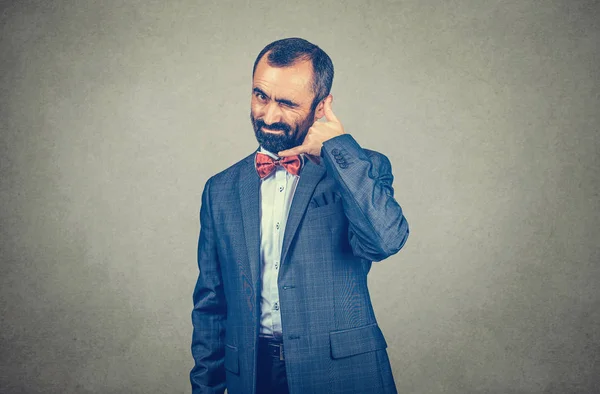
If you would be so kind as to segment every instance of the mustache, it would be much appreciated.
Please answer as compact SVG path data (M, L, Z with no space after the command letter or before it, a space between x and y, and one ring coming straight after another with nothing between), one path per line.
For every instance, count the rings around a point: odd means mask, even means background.
M291 127L285 123L281 122L277 122L269 125L264 122L263 120L259 119L258 118L255 122L257 129L261 129L262 128L274 131L282 131L286 134L289 134Z

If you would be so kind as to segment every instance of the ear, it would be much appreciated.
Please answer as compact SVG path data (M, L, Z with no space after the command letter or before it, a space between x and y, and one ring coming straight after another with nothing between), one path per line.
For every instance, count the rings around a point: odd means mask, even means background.
M333 97L330 93L328 96L319 102L319 103L315 109L315 121L316 121L324 117L325 115L324 109L324 105L325 101L331 97L331 100L333 100Z

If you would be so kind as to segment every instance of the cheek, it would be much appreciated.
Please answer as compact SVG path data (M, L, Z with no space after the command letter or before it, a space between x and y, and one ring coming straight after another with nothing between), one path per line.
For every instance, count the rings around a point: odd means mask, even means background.
M259 103L254 100L252 100L251 105L251 111L252 115L256 118L261 115L262 111L262 107Z
M303 115L301 112L289 110L284 113L285 118L288 123L291 124L296 125L300 125L304 119Z

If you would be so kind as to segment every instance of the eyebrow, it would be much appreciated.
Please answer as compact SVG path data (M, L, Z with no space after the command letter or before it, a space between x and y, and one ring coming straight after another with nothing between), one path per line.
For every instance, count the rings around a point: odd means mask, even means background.
M292 107L297 107L300 105L288 99L275 99L276 102ZM252 92L261 94L270 99L270 96L264 92L264 91L257 87L255 87Z

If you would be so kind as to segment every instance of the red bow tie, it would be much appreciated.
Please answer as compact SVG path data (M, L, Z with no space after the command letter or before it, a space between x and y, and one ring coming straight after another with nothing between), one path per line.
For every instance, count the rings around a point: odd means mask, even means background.
M261 179L263 179L274 171L277 165L280 165L286 169L290 174L294 175L298 175L301 167L301 161L298 155L295 156L283 157L279 159L275 159L263 153L257 152L255 159L256 168L259 175Z

